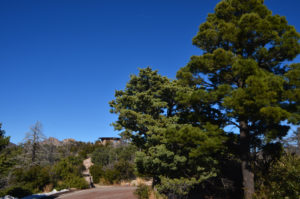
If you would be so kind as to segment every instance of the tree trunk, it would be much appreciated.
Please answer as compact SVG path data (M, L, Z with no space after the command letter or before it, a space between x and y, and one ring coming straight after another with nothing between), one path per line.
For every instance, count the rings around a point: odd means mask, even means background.
M251 167L251 163L250 146L249 132L248 130L247 123L244 121L240 121L240 144L241 158L242 162L241 166L243 178L244 198L245 199L252 199L255 190L254 189L254 174Z
M33 143L32 150L32 163L35 163L36 157L36 150L37 148L36 143Z

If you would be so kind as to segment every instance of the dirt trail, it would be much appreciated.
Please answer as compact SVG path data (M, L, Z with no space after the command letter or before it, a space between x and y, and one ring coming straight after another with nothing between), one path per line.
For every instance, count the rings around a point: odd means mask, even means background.
M90 186L91 182L93 182L92 180L92 176L90 175L90 171L89 169L93 164L91 160L91 158L87 158L89 159L85 159L83 162L84 167L86 168L82 173L84 177L84 178Z
M137 187L131 187L113 186L105 186L97 188L91 189L64 194L56 198L59 199L137 199L137 198L133 193L136 188Z

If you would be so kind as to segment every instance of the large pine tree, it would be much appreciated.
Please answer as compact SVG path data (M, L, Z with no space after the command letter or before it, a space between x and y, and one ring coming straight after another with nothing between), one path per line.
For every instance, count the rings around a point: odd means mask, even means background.
M193 44L203 50L203 55L192 57L188 65L179 70L177 76L181 82L196 89L192 97L199 100L189 100L194 112L223 121L223 125L232 125L239 129L241 166L243 175L244 197L248 199L252 198L254 191L253 159L256 151L262 149L267 145L271 145L276 139L286 135L289 127L286 123L299 123L300 119L299 109L300 95L300 64L289 64L300 52L299 35L293 26L289 25L285 17L274 15L264 4L263 0L223 0L216 7L214 13L208 15L207 21L200 25L198 34L193 39ZM209 105L211 114L198 111L198 107L202 107L204 102Z
M183 87L176 81L172 81L167 78L160 75L149 67L145 69L140 69L139 75L132 75L124 90L116 91L115 100L110 102L111 112L118 114L118 120L113 124L117 130L123 130L122 136L132 139L131 140L140 150L136 155L136 160L137 170L144 175L153 177L154 183L159 191L171 198L179 198L186 197L194 186L203 182L217 175L218 169L218 157L220 152L224 150L224 143L226 139L223 130L217 125L207 120L197 120L197 115L191 115L189 104L185 104L184 96L192 94L193 89L187 87ZM210 107L203 106L201 110L205 110Z

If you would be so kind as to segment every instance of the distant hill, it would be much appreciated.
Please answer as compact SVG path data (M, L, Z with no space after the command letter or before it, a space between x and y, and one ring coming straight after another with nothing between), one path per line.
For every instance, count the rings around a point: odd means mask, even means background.
M41 144L59 146L65 145L76 142L76 140L71 138L67 139L65 139L61 141L56 138L52 137L48 137L50 138L44 140Z
M10 141L7 147L13 147L17 146L17 145L11 142Z

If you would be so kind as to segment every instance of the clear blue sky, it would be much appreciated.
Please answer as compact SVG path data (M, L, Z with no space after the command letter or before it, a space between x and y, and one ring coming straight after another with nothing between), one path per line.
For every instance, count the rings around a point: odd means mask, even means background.
M110 125L117 117L110 114L108 102L114 98L115 89L123 89L131 74L136 74L138 67L151 66L162 74L174 79L177 70L188 62L191 55L200 54L200 50L192 45L192 38L196 33L199 25L204 22L208 13L212 12L219 0L186 0L153 0L149 1L115 0L106 1L94 0L0 0L0 9L0 120L7 135L11 136L11 141L15 143L21 142L30 126L38 120L42 122L45 136L52 136L59 139L72 138L83 141L94 141L101 136L115 136L119 134ZM300 31L300 0L266 0L265 2L274 13L286 16L289 22Z

